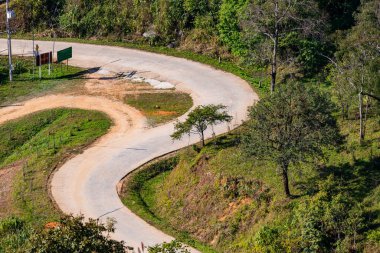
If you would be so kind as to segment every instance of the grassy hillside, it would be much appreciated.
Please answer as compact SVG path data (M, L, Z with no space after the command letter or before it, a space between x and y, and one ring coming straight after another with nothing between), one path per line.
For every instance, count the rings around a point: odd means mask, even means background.
M338 121L340 128L347 141L344 146L336 150L325 150L325 159L317 161L317 165L301 164L303 173L297 173L291 168L291 190L296 196L292 199L284 198L281 179L272 168L273 164L246 158L239 146L239 133L232 134L219 138L216 142L212 141L198 153L189 148L179 153L177 166L169 172L148 175L140 182L141 186L136 189L127 188L124 193L124 203L144 218L175 236L181 234L173 231L181 231L191 236L180 238L191 243L192 238L212 246L218 252L300 252L307 247L312 252L331 252L334 248L339 252L350 252L355 250L367 252L378 252L380 248L380 184L380 151L379 147L380 129L378 117L371 117L367 123L367 142L360 147L357 140L358 123L355 119ZM131 176L131 180L145 172L143 171ZM318 248L323 251L312 251Z
M48 191L48 180L53 170L69 157L79 153L85 147L107 132L111 124L110 119L101 112L72 109L55 109L35 113L13 121L0 125L0 179L2 183L0 190L0 252L23 252L29 236L36 229L42 228L46 223L57 220L61 214L51 202Z

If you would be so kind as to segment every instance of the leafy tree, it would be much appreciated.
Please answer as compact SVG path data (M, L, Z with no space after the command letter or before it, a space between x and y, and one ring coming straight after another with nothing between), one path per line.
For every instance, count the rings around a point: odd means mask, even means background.
M220 8L219 17L218 30L221 41L225 43L231 50L233 54L238 55L243 55L245 50L246 49L241 37L241 28L239 22L239 16L242 12L249 0L223 0Z
M165 242L161 244L158 244L152 247L149 247L148 250L149 253L190 253L190 251L181 243L175 240L171 241L173 242L167 243Z
M48 253L75 252L91 253L92 252L104 253L117 252L124 253L125 249L124 242L120 242L110 239L109 233L114 232L114 221L108 221L107 224L100 224L97 220L91 219L85 223L83 216L74 217L72 216L65 216L60 220L59 224L56 228L46 229L41 231L33 236L30 241L30 247L28 252Z
M315 1L303 0L254 0L249 4L245 14L242 19L242 24L245 40L252 52L247 56L253 58L254 61L262 65L271 67L271 92L275 90L280 53L279 51L281 45L284 49L283 55L291 46L285 46L289 41L293 41L295 36L300 39L309 37L313 35L320 35L320 29L323 25L323 19L321 14ZM289 57L283 60L288 65L293 60Z
M247 132L243 139L243 146L247 154L255 157L259 159L265 159L275 162L279 167L282 175L284 190L287 197L291 195L289 188L288 175L289 165L308 160L317 156L322 156L322 146L336 144L339 137L338 129L336 125L336 121L331 114L335 107L327 96L316 89L296 83L292 83L285 85L281 85L278 90L270 96L263 99L256 105L249 110L250 121L247 126Z
M225 110L227 106L221 105L207 105L203 106L197 106L193 111L189 113L188 118L183 122L178 121L175 125L175 132L171 136L173 140L181 139L184 134L189 134L194 133L199 135L202 146L202 148L205 144L205 140L204 133L207 128L214 125L224 122L229 122L233 119Z

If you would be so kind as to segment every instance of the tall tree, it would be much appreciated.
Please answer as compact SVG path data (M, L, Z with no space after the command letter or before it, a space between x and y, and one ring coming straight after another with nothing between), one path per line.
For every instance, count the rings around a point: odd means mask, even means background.
M271 87L271 93L275 90L279 61L279 51L281 42L297 35L297 37L306 37L314 35L320 35L320 31L324 20L319 10L317 5L314 1L306 0L253 0L248 6L245 14L242 19L242 23L245 39L253 51L251 55L257 61L265 65L270 65Z
M289 165L308 160L322 155L322 147L328 145L332 145L336 144L340 137L336 122L332 114L334 106L328 97L316 89L312 88L296 83L290 83L285 85L281 85L272 95L263 99L256 105L249 110L250 121L248 123L246 135L243 138L243 147L247 154L258 159L264 159L272 161L278 165L282 175L283 185L286 196L291 196L289 185L288 175Z

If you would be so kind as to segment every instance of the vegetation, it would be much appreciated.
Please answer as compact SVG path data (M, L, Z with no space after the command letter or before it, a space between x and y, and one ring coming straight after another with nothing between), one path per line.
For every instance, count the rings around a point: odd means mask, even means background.
M30 241L29 252L48 253L74 252L89 253L93 252L106 253L124 253L126 248L124 242L120 242L110 239L110 233L114 232L114 221L108 220L104 225L97 220L91 219L85 222L83 216L74 217L72 216L63 216L54 227L39 231L33 235Z
M175 156L170 156L157 162L147 164L135 171L123 181L123 187L121 193L121 200L128 208L151 224L153 224L165 232L173 236L178 240L198 249L205 253L210 252L210 253L215 252L211 248L196 241L186 232L179 231L170 226L170 224L159 218L154 214L153 206L149 204L154 202L155 195L150 192L150 187L145 183L150 180L157 180L157 178L165 179L164 178L170 170L173 170L178 163L178 157L174 155Z
M187 249L186 249L184 245L183 246L180 242L173 240L175 241L173 241L169 243L165 243L165 242L160 245L156 245L152 247L149 247L148 250L149 253L189 253L191 252Z
M0 60L0 106L19 101L39 95L42 95L54 90L56 91L74 87L82 82L80 76L84 73L82 69L70 66L62 68L57 64L53 64L54 71L52 71L50 77L48 74L48 66L44 65L42 68L42 80L39 79L38 68L34 66L33 58L29 57L15 57L13 64L15 69L14 72L14 81L9 83L8 74L8 58L1 55Z
M204 132L209 126L213 127L213 126L223 122L229 122L233 119L225 110L227 106L219 105L206 105L204 106L198 106L192 111L188 115L187 119L183 122L178 121L175 125L175 132L171 135L172 139L176 140L177 139L181 139L183 135L187 134L189 135L192 133L198 134L201 142L202 148L205 144L205 137ZM223 109L224 111L219 112Z
M160 93L143 93L135 95L126 95L125 102L130 105L141 111L147 118L150 125L154 125L163 123L174 119L180 116L188 111L192 106L192 100L189 94L184 93L170 92L164 92Z
M124 198L123 202L140 216L167 232L180 230L184 233L188 233L199 241L210 244L219 252L302 252L306 250L313 252L346 252L350 251L361 252L376 252L380 246L380 242L377 238L379 217L379 149L377 148L380 131L377 117L368 119L368 141L365 146L360 146L355 135L359 126L354 118L347 120L339 119L338 124L341 134L345 136L347 141L341 148L324 149L324 158L316 160L316 164L300 162L289 167L290 189L296 198L284 199L281 180L276 171L276 164L259 159L248 160L240 141L241 131L221 137L206 146L199 152L187 149L180 153L178 164L172 171L167 171L170 166L162 166L166 172L154 176L149 168L131 175L129 181L125 182L127 197L133 194L134 198ZM130 185L137 177L139 187L131 190ZM157 171L164 162L150 166ZM173 232L179 239L183 240L180 232ZM150 176L141 178L141 174Z
M340 137L335 118L331 115L335 107L329 99L327 95L298 83L290 83L279 87L279 90L270 96L259 101L255 106L250 109L249 115L251 120L248 124L246 133L243 140L245 151L256 159L262 159L271 161L277 164L282 176L285 193L287 197L291 196L289 189L288 176L288 169L291 164L295 165L300 162L304 162L311 158L314 159L323 154L323 147L327 145L331 147L338 144Z
M70 156L79 152L99 137L106 133L111 124L110 120L103 114L98 112L73 109L55 109L35 113L7 123L0 126L0 168L16 171L15 176L3 182L11 185L10 199L1 206L1 227L12 227L0 231L0 252L16 252L25 250L24 247L34 230L43 227L46 223L58 220L60 213L50 201L47 184L49 176L58 165Z
M215 62L231 62L239 66L245 76L256 79L257 84L261 81L266 85L274 72L269 68L278 60L277 70L278 82L286 81L289 76L306 77L314 76L323 70L328 60L320 54L332 57L336 48L337 31L350 29L354 22L354 14L360 4L360 0L347 0L329 1L323 0L301 1L205 0L197 1L193 0L167 1L162 0L140 1L127 0L127 1L114 0L98 1L78 0L59 1L43 0L36 3L32 0L22 1L11 1L15 13L28 13L24 15L19 15L12 21L12 25L19 34L36 33L41 37L67 37L87 39L87 38L128 43L134 43L175 48L180 50L160 49L167 52L180 51L189 56L189 51L212 57ZM264 15L255 21L256 15L248 15L256 10L261 10ZM277 24L278 32L274 30L272 24ZM277 44L276 54L270 48L274 49ZM277 42L269 37L278 38ZM236 69L232 65L227 68ZM277 20L273 14L277 13ZM192 58L199 58L195 54ZM274 8L277 2L278 9ZM261 55L261 61L257 55Z
M306 50L313 51L313 47L321 47L322 45L317 35L321 32L321 24L324 23L323 17L319 11L317 6L317 2L305 0L268 0L266 1L248 1L248 6L244 14L242 24L243 30L242 34L247 46L246 50L248 55L245 58L253 59L255 63L265 67L270 66L271 86L270 90L273 92L276 85L278 68L280 64L284 67L284 63L294 65L300 64L304 65L308 72L312 72L316 66L310 59L305 59L303 55L311 52L303 52ZM290 74L294 74L294 70L283 70L282 75ZM297 52L296 57L293 52ZM313 55L308 56L313 58Z
M220 138L201 149L183 151L176 162L163 161L134 174L126 181L128 190L123 201L134 211L167 232L177 236L186 243L200 247L205 252L213 252L201 243L210 245L220 252L378 252L380 247L379 186L379 91L379 5L377 0L312 0L308 1L278 0L190 0L170 1L164 0L134 1L107 0L103 1L76 0L58 1L15 1L11 3L18 14L12 25L22 36L26 33L38 33L40 37L73 37L72 41L87 41L132 47L196 60L236 74L254 84L263 99L250 113L251 121L243 128ZM194 130L198 132L203 143L202 134L208 123L199 121L198 128L192 128L194 121L190 124L178 123L174 139ZM288 161L281 168L290 179L288 193L292 192L294 198L284 198L281 177L277 176L278 158ZM331 147L335 140L335 121L343 138L342 144ZM316 90L324 90L340 108L340 113L333 111L330 100ZM24 222L11 218L10 222L17 228ZM264 94L270 90L280 89L271 95ZM281 147L272 140L283 140ZM20 231L20 240L28 235ZM138 106L139 102L126 98ZM270 109L269 113L261 113L265 109ZM280 101L292 101L290 105Z

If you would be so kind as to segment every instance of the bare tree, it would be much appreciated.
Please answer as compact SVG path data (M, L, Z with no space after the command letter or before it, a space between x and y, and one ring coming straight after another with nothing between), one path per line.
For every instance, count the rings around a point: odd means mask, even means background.
M250 3L242 20L242 24L244 36L248 43L255 48L253 57L256 58L255 61L259 61L265 65L270 65L271 87L271 93L275 90L278 68L280 40L286 37L292 33L296 33L303 36L320 35L319 31L324 23L323 15L319 13L317 4L313 1L307 0L256 0Z

